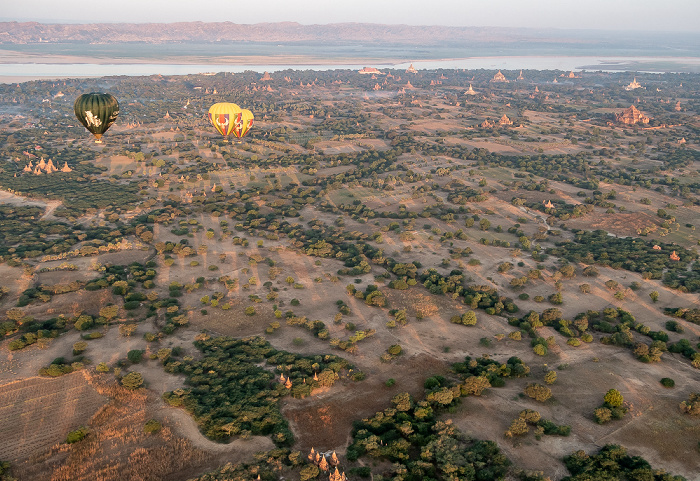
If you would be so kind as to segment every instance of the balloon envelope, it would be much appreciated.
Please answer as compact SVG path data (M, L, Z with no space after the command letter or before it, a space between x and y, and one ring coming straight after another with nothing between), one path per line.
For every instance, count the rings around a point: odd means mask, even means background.
M115 121L119 112L119 105L117 99L110 94L94 92L80 95L76 100L74 104L74 111L76 116L83 126L95 136L98 142L105 132Z
M236 138L241 139L249 132L253 125L254 121L254 116L251 111L246 109L242 109L240 114L236 119L234 128L233 133Z
M241 109L239 106L233 103L216 103L210 107L208 115L210 121L217 131L225 137L232 133L234 129L236 120L240 115Z

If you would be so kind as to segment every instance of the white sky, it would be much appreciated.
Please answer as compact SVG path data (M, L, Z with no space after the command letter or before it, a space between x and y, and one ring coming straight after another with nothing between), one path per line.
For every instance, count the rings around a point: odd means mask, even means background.
M292 21L304 24L350 22L421 25L485 26L582 29L680 31L700 33L700 0L256 0L113 0L105 2L78 0L0 0L0 21L37 21L45 23L150 22L203 21L230 21L236 23L254 23Z

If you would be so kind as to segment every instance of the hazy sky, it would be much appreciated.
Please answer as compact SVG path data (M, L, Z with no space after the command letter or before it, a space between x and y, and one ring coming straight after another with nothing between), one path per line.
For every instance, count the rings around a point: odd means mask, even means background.
M0 20L37 21L47 23L74 22L131 22L230 21L236 23L250 23L292 21L305 24L347 22L385 23L391 24L475 26L542 27L700 32L700 0L258 0L110 0L103 2L79 0L0 0Z

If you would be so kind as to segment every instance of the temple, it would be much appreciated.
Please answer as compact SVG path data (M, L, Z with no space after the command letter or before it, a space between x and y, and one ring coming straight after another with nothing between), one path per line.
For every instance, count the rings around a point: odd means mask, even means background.
M635 77L633 81L628 85L624 89L628 91L633 90L638 88L642 88L642 85L637 82Z
M411 63L409 67L406 69L406 73L411 73L415 74L417 73L417 69L415 69L412 63Z
M372 67L365 67L358 71L359 74L367 75L368 74L378 74L382 75L384 74L377 69Z
M470 82L469 89L464 93L467 95L477 95L477 93L473 88Z
M494 76L492 80L494 82L502 82L507 83L509 82L499 69L499 71L494 75Z
M513 125L513 122L508 118L506 114L505 114L500 118L499 123L499 125L502 126L506 126Z
M648 124L650 119L646 116L633 105L621 113L615 116L616 121L628 125L633 125L639 123Z

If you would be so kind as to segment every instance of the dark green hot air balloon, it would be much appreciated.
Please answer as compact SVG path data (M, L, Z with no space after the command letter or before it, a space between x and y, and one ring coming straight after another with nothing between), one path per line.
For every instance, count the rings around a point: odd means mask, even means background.
M96 138L96 142L101 143L100 139L106 130L113 124L117 117L119 112L119 105L117 99L109 93L89 93L83 94L76 99L74 106L75 115L85 128L93 134Z

